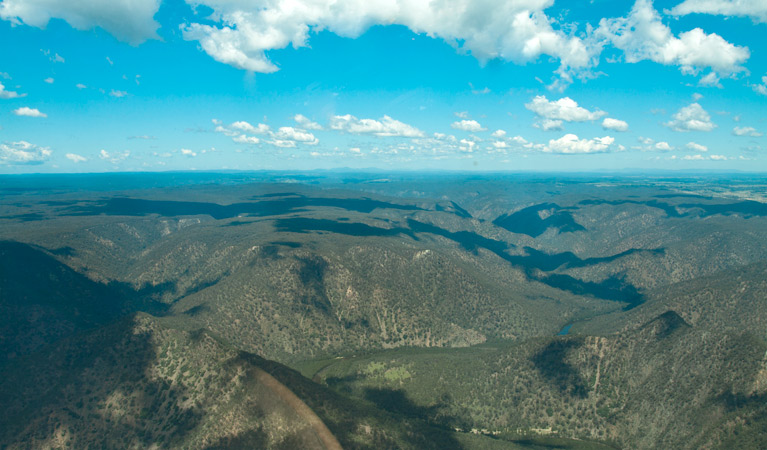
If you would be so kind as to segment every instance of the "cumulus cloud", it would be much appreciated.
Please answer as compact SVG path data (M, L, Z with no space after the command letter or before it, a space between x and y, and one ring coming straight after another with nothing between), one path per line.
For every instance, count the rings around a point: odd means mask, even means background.
M119 162L129 157L131 151L127 150L121 153L110 153L103 149L99 153L99 158L110 162L114 164Z
M738 136L759 137L763 135L752 127L734 127L733 131L732 131L734 135Z
M0 82L0 99L7 99L18 98L26 96L26 94L20 94L14 91L10 91L6 90L4 85Z
M664 124L675 131L683 132L694 131L710 131L718 126L711 121L710 115L704 110L699 103L693 103L680 109L677 113L672 116L672 120Z
M5 165L36 165L41 164L51 156L52 152L48 147L43 147L32 144L26 141L13 142L0 144L0 164Z
M701 152L706 152L708 151L708 147L704 145L693 142L689 142L686 146L688 149Z
M473 120L463 120L459 121L451 123L451 128L459 130L471 132L475 132L486 131L486 128L483 128L477 121Z
M751 85L753 90L758 93L762 95L767 95L767 75L761 77L761 84L755 84ZM0 89L0 97L1 99L2 92Z
M585 139L579 139L577 135L573 134L567 134L556 140L552 139L542 151L550 153L573 154L604 153L609 152L614 141L614 137L606 136L601 138Z
M362 2L358 0L304 0L256 3L246 0L200 0L192 3L208 5L214 11L210 17L215 23L192 23L182 28L184 39L198 41L202 49L217 61L250 71L268 73L279 69L267 56L266 52L291 45L295 48L306 47L311 33L326 30L343 37L356 38L373 25L403 25L415 32L444 40L461 52L468 53L482 61L498 58L519 63L535 60L541 55L548 55L559 60L559 74L568 79L575 73L593 66L601 48L578 36L554 28L543 10L554 4L554 0L519 0L488 3L469 0L456 0L447 4L428 0L387 0L372 2Z
M767 4L762 0L686 0L672 9L666 12L672 15L686 15L696 13L730 16L749 17L756 22L767 23Z
M236 130L253 134L266 134L270 132L270 128L267 124L260 123L256 126L254 126L249 123L245 121L236 121L230 125L230 128Z
M502 138L507 135L506 131L502 130L503 129L498 129L491 134L492 137L498 138Z
M68 153L64 156L68 159L74 162L74 163L78 163L87 161L87 158L84 157L80 155L72 153Z
M184 156L189 157L193 157L197 156L197 153L190 149L182 148L181 150L180 148L180 153Z
M348 114L341 116L333 116L330 121L330 129L346 132L352 134L371 134L383 137L391 137L395 136L404 137L422 137L426 135L417 128L394 119L385 114L380 120L368 119L360 119Z
M294 121L298 124L304 129L311 130L321 130L323 129L321 125L300 114L296 114L294 117Z
M280 127L276 133L274 133L274 139L281 140L299 142L305 143L311 145L315 145L320 142L313 134L305 130L289 127Z
M258 144L260 141L260 139L254 136L248 136L244 134L240 134L242 135L237 135L231 139L236 143L249 144Z
M13 113L18 116L35 117L44 118L48 116L35 108L21 107L14 110Z
M216 126L215 131L223 134L232 138L235 143L255 145L264 142L279 147L287 148L296 146L296 143L301 143L309 145L315 145L320 142L312 133L304 129L291 127L281 127L276 131L272 131L268 125L260 123L255 126L245 121L238 121L234 122L228 126L224 126L221 121L214 119L212 121ZM311 125L314 123L299 114L293 118L297 121L302 121ZM263 135L269 138L264 140L252 135Z
M4 0L0 5L0 18L15 24L25 24L44 29L52 18L62 19L78 30L88 30L99 26L121 40L136 45L148 39L158 39L156 32L160 25L152 18L159 11L160 0L116 0L112 1L92 0L80 0L75 2L66 0Z
M696 75L701 71L707 69L711 71L705 80L709 84L717 83L720 77L731 77L740 72L746 71L743 65L750 56L750 49L731 44L717 34L706 34L702 29L697 28L681 33L676 38L668 26L662 23L659 13L654 9L650 0L637 0L628 17L601 20L596 35L605 39L624 52L626 61L632 63L649 60L662 64L679 66L683 73Z
M525 107L536 114L538 118L536 126L545 130L558 130L562 128L563 121L570 122L582 122L596 120L607 114L605 112L597 110L591 111L579 106L576 101L568 97L562 98L556 101L549 101L544 95L539 95L532 99L530 103L525 104Z
M669 143L664 141L659 141L661 142L657 142L654 146L654 149L660 151L669 151L673 150L673 148Z
M609 117L604 119L602 123L602 127L607 130L611 130L621 132L627 131L629 127L627 122Z

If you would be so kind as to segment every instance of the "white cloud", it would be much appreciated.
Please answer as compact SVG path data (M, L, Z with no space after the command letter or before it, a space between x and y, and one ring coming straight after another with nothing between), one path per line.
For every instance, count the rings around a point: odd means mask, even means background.
M128 94L127 92L119 90L116 90L112 89L109 95L113 97L120 98L127 96Z
M25 141L12 142L0 144L0 165L34 165L41 164L51 156L52 152L48 147L41 147Z
M13 113L18 116L22 116L33 117L44 118L48 116L35 108L21 107L14 110Z
M184 156L190 157L194 157L197 156L197 153L190 149L188 149L182 148L181 150L180 148L180 153Z
M420 130L412 126L396 120L386 115L381 120L367 119L358 119L350 114L340 116L333 116L330 121L330 128L334 130L343 131L352 134L371 134L384 137L396 136L405 137L423 137L424 133Z
M668 26L664 25L658 12L654 9L650 0L637 0L628 17L601 20L595 35L603 37L617 48L624 51L626 61L630 63L649 60L662 64L679 66L683 73L697 75L702 69L709 69L714 75L707 75L706 83L718 82L719 77L731 77L740 72L746 71L742 64L750 57L750 49L731 44L716 34L707 34L699 28L684 32L675 37Z
M571 134L567 134L560 138L555 140L550 140L548 145L544 148L543 152L567 154L577 154L604 153L610 151L614 141L614 137L606 136L601 138L587 139L579 139L577 135Z
M549 101L545 96L539 95L532 99L530 103L525 104L525 107L536 114L539 118L536 124L536 126L545 130L561 130L563 121L572 122L583 122L596 120L608 113L601 111L590 111L578 105L577 102L568 97L562 98L556 101Z
M236 136L232 139L235 143L250 144L258 144L260 141L260 139L254 136L248 136L244 134L241 134Z
M629 127L627 122L620 120L607 117L603 120L602 125L604 129L616 131L623 132L627 131Z
M274 137L278 140L286 140L305 143L311 145L315 145L319 143L319 140L311 133L304 130L291 127L280 127L276 133L274 133Z
M127 150L121 153L110 153L103 149L99 153L99 158L110 162L114 164L123 160L130 156L130 152L131 151Z
M533 125L546 131L559 131L563 130L563 120L542 119Z
M82 89L86 89L87 87L87 86L81 83L77 83L79 84L76 84L76 88L82 90Z
M732 131L734 135L739 136L760 137L763 135L752 127L734 127L733 131Z
M80 155L72 153L68 153L64 156L68 159L76 163L84 162L88 160L88 159Z
M686 0L679 4L666 13L673 15L685 15L695 13L730 16L748 17L757 22L767 23L767 4L762 0Z
M664 151L669 151L673 150L673 148L669 143L664 141L660 141L655 144L654 147L655 150Z
M454 112L454 115L459 118L464 119L468 119L469 117L469 115L467 111L460 111L458 112Z
M491 134L492 137L498 138L502 138L507 135L506 131L502 130L503 129L498 129Z
M711 121L710 115L697 103L693 103L680 109L677 113L672 116L673 120L664 124L673 130L681 132L696 131L710 131L718 126Z
M294 117L294 121L300 125L303 129L312 130L321 130L323 129L321 125L317 123L312 121L306 117L301 114L296 114Z
M267 141L267 142L272 145L283 148L292 148L296 147L296 142L291 140L277 139L273 139L269 141Z
M698 161L703 160L705 159L703 155L698 154L696 155L686 155L681 159L690 161L688 160Z
M49 77L43 80L44 82L49 84L53 84L55 80L51 77Z
M295 48L307 47L311 33L324 30L349 38L358 37L373 25L404 25L416 33L442 39L464 53L469 53L481 61L497 58L520 63L536 60L540 55L549 55L559 60L560 66L558 71L567 81L573 74L593 66L602 47L580 37L553 28L552 23L543 11L553 4L555 0L520 0L490 3L467 0L456 0L446 3L427 0L400 1L396 0L365 2L358 0L303 0L257 3L246 0L201 0L193 3L205 4L213 9L212 24L193 23L182 28L184 39L199 41L201 48L216 60L244 70L267 73L277 71L278 67L267 57L266 52L291 45Z
M710 155L709 159L710 158L712 160L725 160L729 159L725 156L723 155Z
M0 99L5 99L20 98L26 96L26 94L20 94L16 93L18 92L5 90L5 86L1 83L0 84Z
M689 149L696 151L702 152L706 152L708 151L708 147L704 145L693 142L690 142L685 146Z
M244 132L255 134L266 134L270 132L270 128L267 124L260 123L256 126L254 126L249 123L245 121L238 121L231 124L230 128Z
M754 91L762 95L767 95L767 74L766 76L762 76L761 79L762 84L757 84L751 85ZM2 94L1 90L0 92L0 96Z
M451 124L451 128L471 132L475 132L486 131L486 128L483 128L477 121L473 120L462 120L460 121L456 121Z
M121 0L117 1L87 0L72 1L66 0L4 0L0 5L0 18L9 21L14 24L25 24L40 28L45 28L49 21L54 18L62 19L78 30L88 30L97 27L101 27L119 39L132 44L138 44L148 39L158 39L156 32L160 25L152 18L159 11L160 0Z

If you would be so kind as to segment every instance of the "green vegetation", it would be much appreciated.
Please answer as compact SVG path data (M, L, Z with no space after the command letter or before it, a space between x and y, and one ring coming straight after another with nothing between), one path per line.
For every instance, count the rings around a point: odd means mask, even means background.
M764 180L588 178L556 179L516 176L392 176L292 175L263 173L251 175L182 175L145 190L145 177L116 176L114 191L87 184L89 177L38 181L34 188L25 177L1 177L6 188L0 208L0 400L0 448L331 448L334 438L345 448L766 448L767 410L767 207L737 196L765 193Z

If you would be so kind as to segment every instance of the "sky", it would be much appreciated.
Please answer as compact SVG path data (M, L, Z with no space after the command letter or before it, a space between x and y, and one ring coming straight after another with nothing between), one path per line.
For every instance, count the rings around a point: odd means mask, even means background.
M340 168L398 170L558 171L684 170L767 171L767 2L763 0L588 0L79 0L1 0L0 5L0 173L30 173L197 170L303 170Z

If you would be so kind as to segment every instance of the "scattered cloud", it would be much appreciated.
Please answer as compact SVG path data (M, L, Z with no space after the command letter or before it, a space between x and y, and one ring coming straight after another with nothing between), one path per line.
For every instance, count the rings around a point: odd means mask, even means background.
M260 143L260 139L258 137L252 136L248 136L244 134L240 134L232 138L232 139L235 143L248 144L254 145Z
M82 89L86 89L87 87L87 86L81 83L77 83L79 84L76 84L76 88L82 90Z
M491 134L492 137L498 138L502 138L507 135L506 131L502 130L503 129L498 129Z
M732 133L737 136L760 137L764 135L752 127L734 127Z
M605 153L610 151L614 141L614 137L606 136L601 138L585 139L579 139L577 135L573 134L567 134L557 140L551 139L543 151L550 153L573 154Z
M25 97L27 95L25 94L20 94L14 91L10 91L6 90L4 85L0 82L0 99L8 99Z
M657 142L654 146L654 149L660 151L670 151L674 149L669 143L664 141L659 141L661 142Z
M621 120L610 118L609 117L604 119L602 123L602 127L607 130L611 130L621 132L627 131L629 127L627 122Z
M296 114L294 117L294 121L298 124L304 129L311 130L321 130L324 128L320 124L312 121L305 116L301 114Z
M688 149L700 152L706 152L708 151L708 147L704 145L693 142L689 142L686 146Z
M64 156L68 159L74 162L74 163L78 163L87 161L88 159L80 155L72 153L68 153Z
M112 89L109 94L111 96L117 98L121 98L127 96L128 94L127 92L119 90L116 90Z
M332 116L330 123L330 129L346 132L352 134L370 134L383 137L392 137L396 136L403 137L424 137L425 135L422 131L417 128L394 119L385 114L380 120L368 119L358 119L350 114L340 116Z
M53 84L55 80L51 77L49 77L43 80L44 82L49 84Z
M728 16L749 17L756 22L767 23L767 4L762 0L686 0L673 8L669 11L665 11L667 14L681 16L695 13Z
M270 132L270 128L267 124L260 123L256 126L254 126L249 123L245 121L237 121L229 125L231 129L237 130L248 133L255 134L266 134Z
M14 110L13 113L18 116L35 117L44 118L48 116L35 108L21 107Z
M276 133L274 133L274 138L278 140L282 140L300 142L311 145L315 145L319 143L319 140L311 133L305 130L289 127L280 127Z
M693 103L680 109L677 113L672 116L672 120L664 124L675 131L681 132L696 131L703 131L707 132L712 130L718 126L712 122L709 114L704 110L699 103Z
M308 41L314 31L325 30L347 38L358 37L371 27L377 25L404 25L416 33L445 40L461 52L470 54L483 62L495 58L520 63L532 61L544 54L560 60L557 72L565 83L594 65L601 47L584 38L552 27L554 22L542 11L552 4L552 0L524 0L500 2L490 7L485 3L461 0L447 7L438 2L419 0L411 2L375 2L361 3L357 0L302 0L256 4L246 0L204 1L199 2L213 8L213 14L208 17L216 23L192 23L183 27L182 32L185 39L198 41L202 50L218 61L248 71L267 73L275 72L279 68L266 56L268 51L290 46L297 48L309 46Z
M99 153L99 158L110 162L114 164L119 162L129 157L131 151L127 150L121 153L110 153L103 149Z
M22 141L13 142L0 144L0 164L5 165L36 165L41 164L49 158L52 152L48 147L41 147L22 140Z
M57 53L44 49L39 50L47 57L48 57L51 62L58 63L65 63L65 59ZM10 5L12 7L13 2L9 3L10 2L3 2L0 6L0 18L7 20L3 13ZM15 23L14 20L10 22Z
M454 115L459 118L463 119L467 119L469 118L469 114L468 111L460 111L458 112L454 112Z
M538 118L535 126L544 130L561 130L563 121L570 122L583 122L596 120L606 115L607 113L599 110L591 111L579 106L576 101L568 97L562 98L556 101L549 101L544 95L539 95L532 99L530 103L525 104L526 108L535 113Z
M754 91L762 95L767 95L767 75L761 77L761 84L752 84L751 86ZM1 95L3 93L1 92L0 92Z
M107 31L120 40L136 45L141 43L148 39L159 39L156 31L160 26L153 18L160 8L160 0L139 0L108 2L100 0L82 0L75 2L64 0L4 0L0 5L0 18L17 25L24 24L40 28L45 28L49 21L55 18L62 19L78 30L88 30L100 27Z
M647 60L662 64L679 66L681 71L686 74L697 75L704 70L711 70L705 77L705 84L718 83L719 78L732 77L741 72L747 72L743 65L751 56L748 48L731 44L717 34L706 34L700 27L682 33L675 37L670 28L662 23L660 15L653 7L651 0L637 0L628 17L601 20L596 35L605 39L624 52L625 61L632 63Z
M477 121L473 120L462 120L451 123L451 128L464 131L471 132L475 132L486 131L486 128L483 128Z
M197 153L192 150L184 148L182 148L181 150L180 148L180 152L183 156L190 157L196 157L197 155Z

